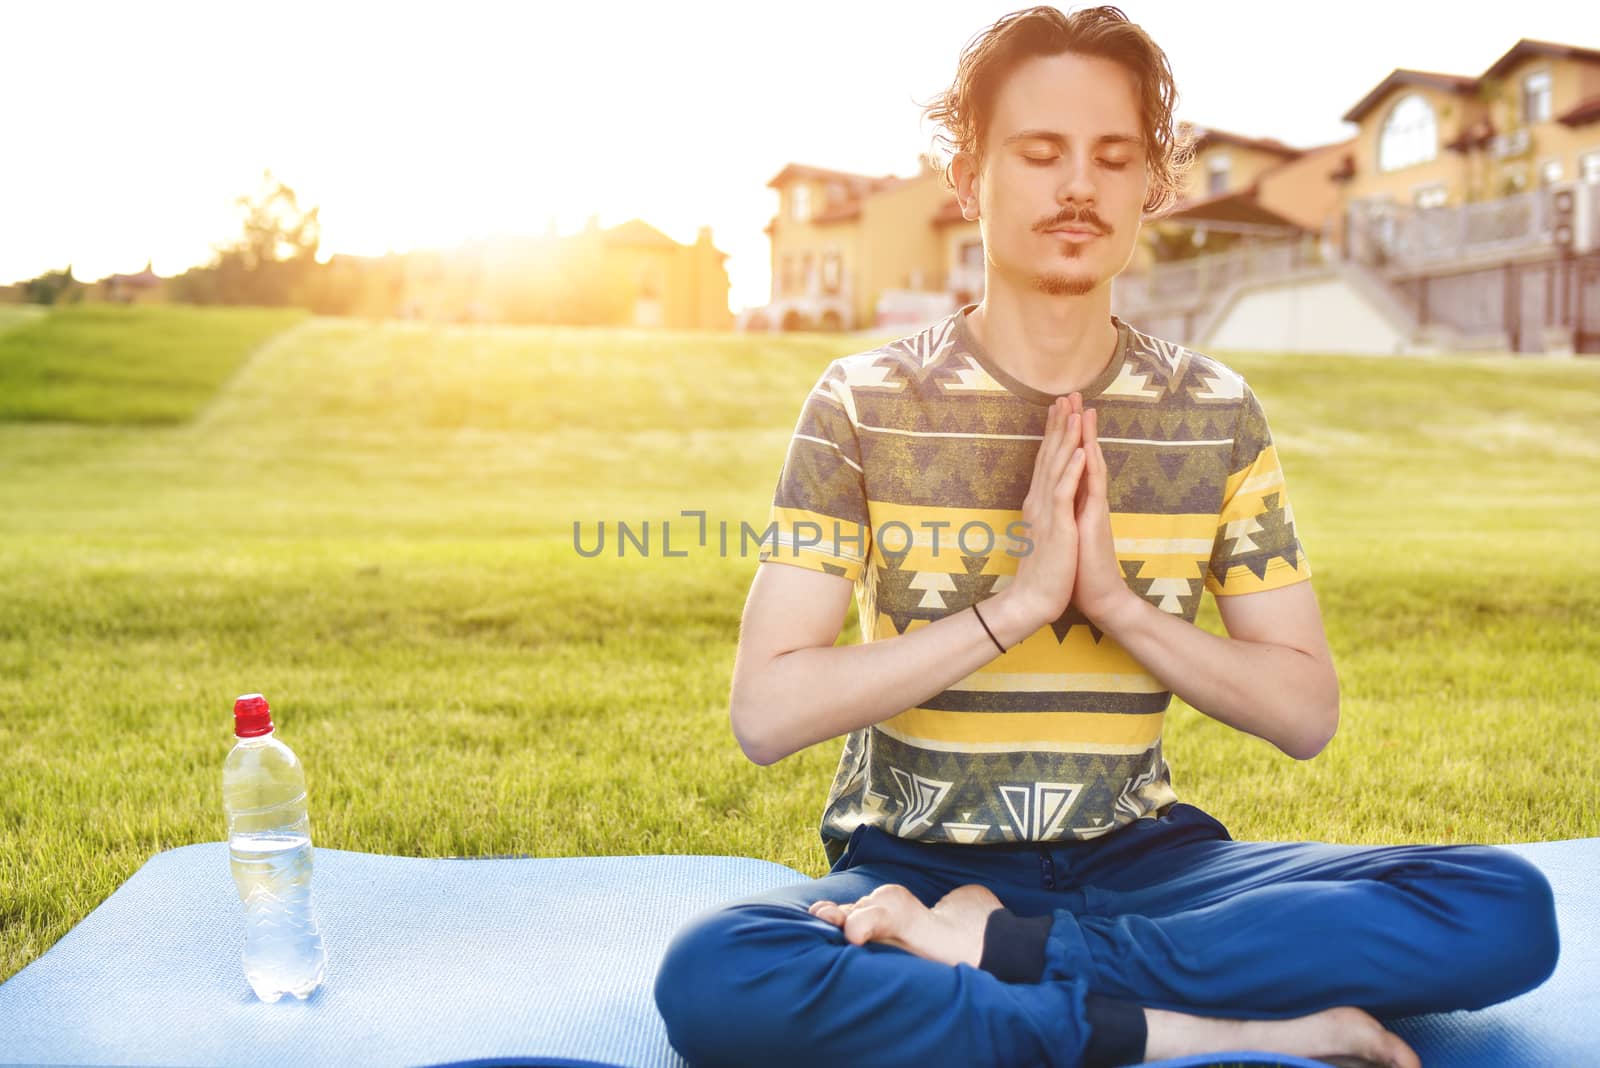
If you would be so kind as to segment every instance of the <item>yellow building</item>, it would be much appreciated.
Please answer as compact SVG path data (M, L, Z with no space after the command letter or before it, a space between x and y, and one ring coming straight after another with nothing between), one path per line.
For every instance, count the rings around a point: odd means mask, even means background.
M602 270L625 280L624 293L631 311L630 325L693 329L729 329L733 323L728 301L730 282L724 265L728 255L713 247L710 226L700 226L694 245L683 245L636 217L602 232L591 227L573 240L598 244Z
M779 211L764 230L771 240L772 300L743 324L753 329L861 329L896 322L898 306L909 320L924 317L919 309L935 309L951 302L955 290L981 295L983 259L978 224L961 218L953 192L944 187L941 173L925 156L915 177L869 176L799 164L786 165L767 185L779 193Z
M1246 243L1323 236L1336 241L1342 209L1340 188L1334 177L1354 139L1308 148L1294 148L1272 138L1256 138L1216 128L1180 122L1180 137L1193 142L1194 161L1174 207L1142 226L1142 241L1128 270L1137 272L1157 263L1217 252Z
M1349 138L1309 148L1181 121L1180 137L1193 143L1195 160L1175 206L1142 226L1140 245L1113 290L1114 307L1179 340L1218 336L1242 344L1257 335L1225 315L1254 280L1277 284L1275 346L1293 345L1281 322L1316 323L1315 307L1343 307L1346 321L1374 303L1362 336L1347 343L1360 351L1419 351L1435 345L1573 348L1585 352L1600 336L1600 324L1585 320L1597 269L1560 258L1600 256L1600 50L1523 38L1476 78L1398 68L1342 116L1358 129ZM768 306L741 317L746 329L887 329L928 321L982 296L985 261L979 222L964 220L935 163L924 156L915 177L869 176L794 163L767 183L779 193L778 213L765 229L771 240L772 296ZM1505 280L1504 317L1472 317L1476 278L1429 281L1429 276L1509 257L1549 277ZM1298 295L1282 283L1308 274L1308 289Z
M1349 140L1302 150L1216 131L1199 131L1197 167L1178 207L1148 228L1155 241L1145 270L1120 277L1113 291L1113 308L1143 327L1184 344L1279 351L1423 352L1481 349L1527 352L1600 352L1600 50L1523 38L1477 77L1398 68L1373 87L1342 117L1357 128Z
M1277 141L1180 123L1195 144L1195 164L1176 208L1145 226L1149 239L1134 267L1231 247L1247 236L1268 240L1315 235L1329 251L1346 249L1349 218L1395 217L1395 209L1432 209L1500 199L1567 181L1589 186L1600 182L1600 50L1523 38L1477 77L1404 69L1394 70L1342 116L1359 129L1349 139L1300 150Z
M1180 136L1194 148L1194 164L1173 208L1145 221L1131 262L1113 286L1113 311L1179 343L1288 351L1420 352L1470 348L1600 352L1600 50L1524 37L1477 77L1395 69L1342 117L1357 128L1351 137L1307 148L1181 121ZM915 177L869 176L799 164L787 165L767 184L779 193L779 210L765 230L771 240L773 296L768 306L740 316L743 328L882 329L926 323L982 296L985 259L980 224L963 219L937 165L924 157Z
M925 155L914 177L874 177L795 163L785 167L767 184L779 193L779 211L764 230L771 240L772 300L740 323L748 329L877 329L913 325L983 298L984 256L980 222L964 219L953 192L945 187L941 169ZM1340 191L1331 176L1348 142L1306 150L1213 129L1200 130L1182 123L1196 140L1197 163L1177 208L1145 224L1129 271L1137 271L1156 261L1194 254L1210 232L1212 251L1242 234L1271 237L1323 229L1337 213Z
M1422 207L1466 203L1501 197L1574 178L1589 182L1600 181L1600 50L1523 38L1476 78L1397 68L1342 116L1359 127L1343 177L1346 199L1353 201L1382 198Z

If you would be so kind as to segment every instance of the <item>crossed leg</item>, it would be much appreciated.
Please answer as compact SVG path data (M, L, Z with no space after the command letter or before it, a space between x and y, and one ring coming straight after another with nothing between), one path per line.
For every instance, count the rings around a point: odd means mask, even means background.
M1106 999L1091 989L1092 973L1058 974L1039 982L1008 982L971 964L971 944L952 961L922 955L911 927L877 930L878 937L851 939L828 910L868 899L928 911L964 882L950 866L896 863L880 858L706 911L679 930L661 962L654 993L672 1045L695 1065L764 1064L764 1068L832 1062L866 1065L929 1063L1077 1066L1094 1063L1097 1034L1091 1004ZM1221 1019L1153 1008L1142 1009L1148 1032L1145 1058L1252 1048L1327 1058L1354 1055L1347 1063L1416 1067L1416 1056L1365 1011L1341 1005L1292 1020ZM965 891L961 910L980 917L991 911L987 891ZM1028 888L1009 883L999 888L1019 908Z
M1553 896L1542 872L1513 853L1490 846L1345 846L1316 842L1234 842L1220 823L1193 806L1179 804L1159 820L1141 821L1100 842L1051 848L1078 900L1063 908L1062 892L1018 883L1004 888L1013 922L1001 924L1010 940L1035 939L1034 952L1013 955L1033 962L1034 973L1013 980L1047 985L1064 978L1088 979L1092 994L1141 1003L1150 1024L1150 1056L1188 1014L1266 1021L1342 1012L1348 1036L1370 1035L1374 1017L1487 1007L1537 986L1553 972L1559 951ZM889 885L863 897L818 903L811 912L840 925L853 940L891 939L935 961L963 952L961 936L947 936L922 903ZM1380 1062L1413 1063L1415 1056L1391 1035L1361 1055ZM876 847L898 857L916 849L881 836ZM1257 1040L1252 1047L1299 1053L1298 1047ZM992 904L979 886L971 888L977 899Z
M1178 1011L1262 1018L1304 1013L1335 1005L1354 1005L1382 1018L1486 1007L1538 986L1555 970L1559 949L1553 892L1538 868L1510 851L1483 845L1358 846L1310 842L1236 842L1223 830L1214 836L1166 834L1163 820L1126 828L1127 836L1084 854L1071 873L1085 888L1086 908L1064 911L1040 893L1022 909L1051 915L1042 979L1088 974L1094 992ZM1179 806L1178 822L1215 821L1191 806Z
M1287 1020L1218 1019L1143 1007L1142 1061L1242 1049L1329 1058L1327 1063L1360 1067L1421 1068L1416 1052L1369 1014L1352 1006L1339 1006ZM948 963L974 963L981 959L988 915L1004 906L985 886L970 884L956 888L930 910L904 887L887 883L853 902L818 901L811 906L811 913L839 925L851 943L881 942L900 947L925 958Z

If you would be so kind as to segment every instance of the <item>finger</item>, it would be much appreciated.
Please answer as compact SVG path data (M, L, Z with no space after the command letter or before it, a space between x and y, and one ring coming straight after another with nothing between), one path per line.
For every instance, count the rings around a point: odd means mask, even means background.
M1063 501L1070 504L1075 502L1079 485L1087 462L1087 457L1084 449L1080 447L1075 450L1058 483L1057 491Z
M1032 477L1034 481L1038 480L1041 470L1045 469L1055 440L1060 406L1052 403L1047 412L1046 423L1038 450L1036 451Z
M1060 478L1071 458L1073 451L1080 446L1082 438L1082 415L1075 412L1066 416L1066 427L1062 437L1061 447L1054 459L1054 464L1046 473L1047 485L1054 485Z
M1075 448L1054 486L1054 494L1058 505L1071 507L1079 480L1075 472L1081 470L1084 462L1084 451L1080 446Z
M1091 494L1102 499L1106 497L1108 492L1107 468L1098 435L1098 409L1089 409L1086 427L1086 436L1090 444L1087 469Z
M1085 463L1075 500L1077 513L1081 516L1083 512L1096 492L1097 484L1097 458L1099 454L1097 429L1098 413L1097 408L1089 407L1083 412L1083 443Z
M1059 482L1062 474L1071 460L1073 451L1078 447L1081 436L1080 417L1074 412L1066 417L1067 427L1059 448L1053 455L1050 465L1044 472L1044 485L1047 492Z
M1059 416L1059 408L1053 404L1047 412L1045 427L1035 456L1032 476L1022 504L1023 517L1031 516L1038 493L1037 487L1041 486L1044 474L1048 470L1057 434L1056 428Z
M1035 478L1040 469L1042 460L1046 453L1055 426L1055 408L1053 405L1047 410L1044 428L1041 436L1039 445L1035 453L1033 472Z
M1060 521L1063 532L1062 536L1069 536L1075 533L1077 517L1081 510L1081 503L1080 499L1083 473L1087 460L1084 450L1080 446L1074 453L1056 486L1055 498L1060 515Z
M1083 469L1074 494L1074 510L1075 516L1081 519L1092 497L1092 474L1093 462L1091 453L1086 449Z
M1047 473L1050 469L1049 463L1057 462L1067 442L1070 428L1071 409L1065 402L1059 400L1051 405L1055 415L1055 424L1050 443L1051 447L1047 463L1043 469Z

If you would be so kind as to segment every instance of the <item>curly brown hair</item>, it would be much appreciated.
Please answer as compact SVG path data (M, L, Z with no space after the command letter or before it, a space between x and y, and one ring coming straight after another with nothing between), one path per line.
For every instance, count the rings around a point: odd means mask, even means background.
M1139 89L1142 133L1145 138L1149 186L1144 208L1146 215L1157 215L1175 205L1184 179L1194 161L1194 139L1190 129L1174 127L1173 112L1179 96L1165 52L1116 6L1102 5L1066 14L1052 6L1042 5L1008 13L970 39L962 52L953 84L923 108L924 115L943 128L933 141L951 154L966 151L981 165L994 102L1005 75L1024 59L1068 53L1105 58L1122 64L1135 75ZM945 186L956 188L949 159L942 166Z

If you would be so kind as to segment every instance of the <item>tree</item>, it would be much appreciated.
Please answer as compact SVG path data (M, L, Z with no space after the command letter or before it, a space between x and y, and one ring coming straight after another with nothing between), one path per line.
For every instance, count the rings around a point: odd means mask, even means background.
M22 284L24 300L29 303L47 305L81 301L83 297L83 287L73 276L70 263L64 270L48 271Z
M275 306L308 304L319 272L316 257L320 244L319 207L303 210L293 189L272 175L270 169L263 172L262 184L254 195L239 196L234 203L243 211L242 234L228 245L213 246L216 255L209 266L192 269L173 281L176 298L197 303L252 304Z
M247 270L255 271L267 269L269 264L314 262L320 243L319 206L304 212L299 208L296 193L268 170L263 172L262 186L255 199L245 196L237 197L235 203L245 211L243 237L223 251L240 254Z

